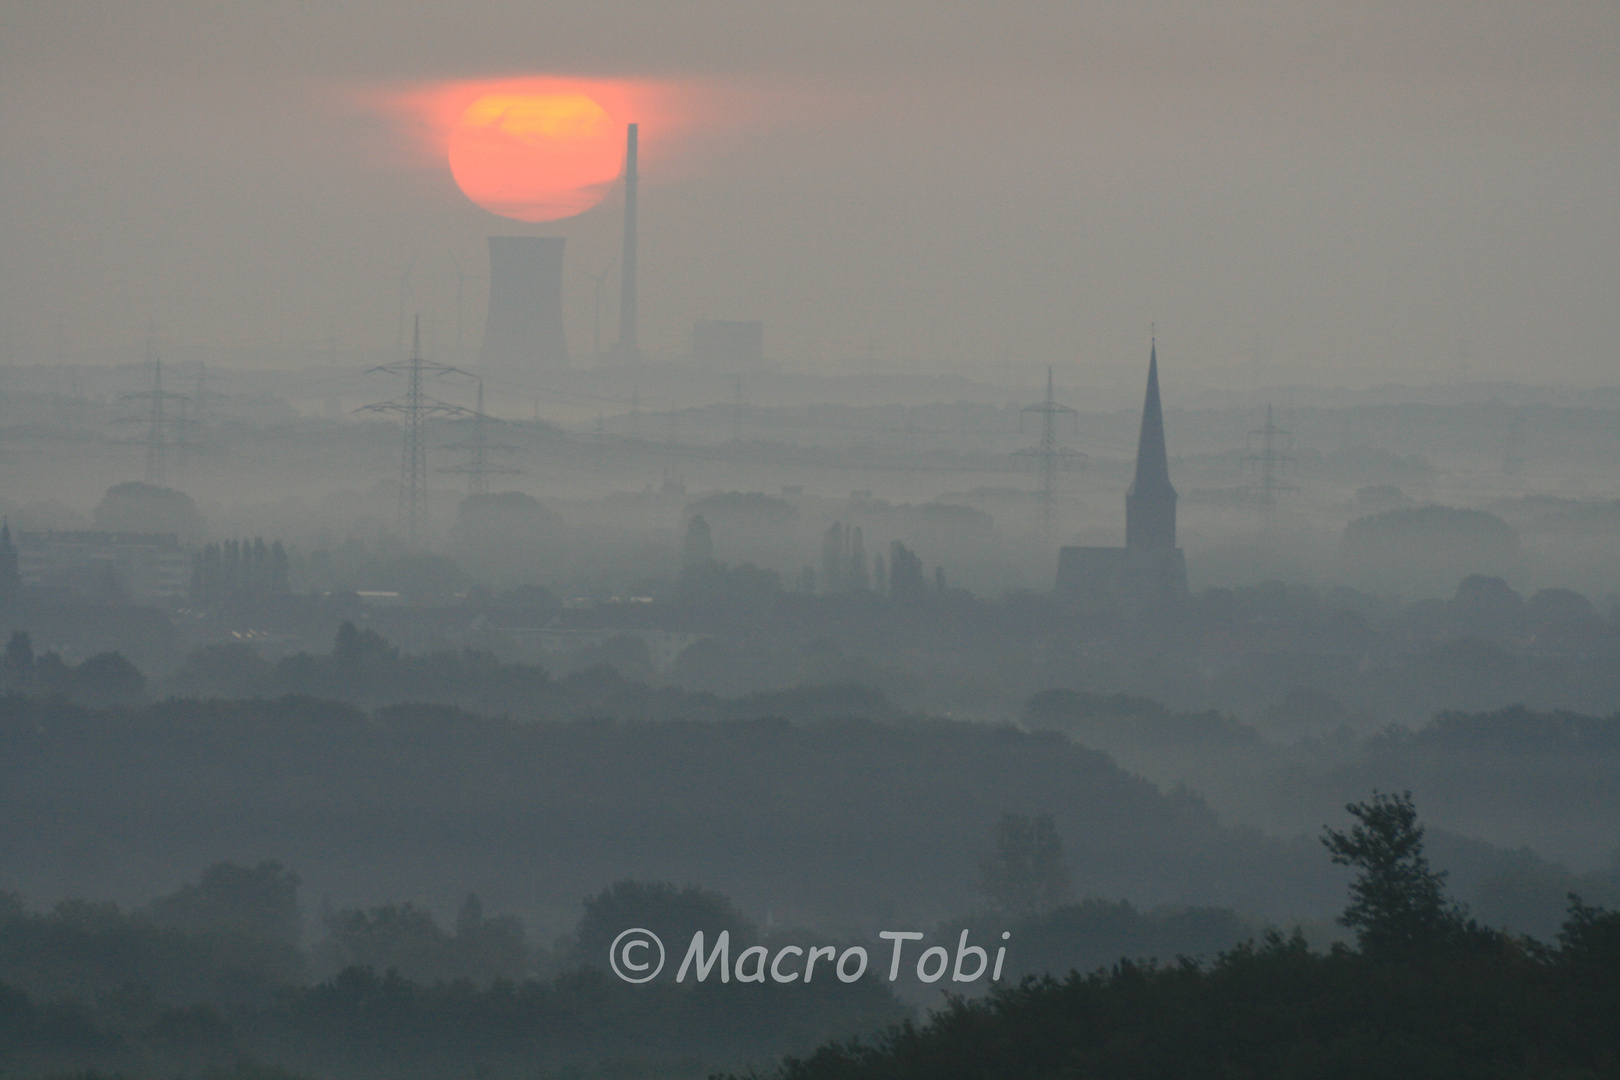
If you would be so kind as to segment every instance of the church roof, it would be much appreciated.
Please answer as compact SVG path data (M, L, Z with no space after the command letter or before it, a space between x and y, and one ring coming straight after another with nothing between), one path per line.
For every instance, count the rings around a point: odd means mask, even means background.
M1169 489L1173 492L1168 473L1168 462L1157 368L1155 342L1151 348L1146 394L1141 423L1134 481L1131 487L1131 492L1142 492L1157 489Z

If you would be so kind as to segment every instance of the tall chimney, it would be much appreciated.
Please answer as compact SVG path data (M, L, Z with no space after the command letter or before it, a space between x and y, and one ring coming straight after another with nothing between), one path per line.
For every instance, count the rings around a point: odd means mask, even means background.
M613 353L621 359L632 360L639 358L639 348L637 340L637 189L638 125L632 122L628 127L625 172L625 197L621 294L619 314L619 337Z
M489 245L491 270L488 315L479 358L481 368L525 373L568 366L569 360L563 323L562 298L564 237L490 236Z

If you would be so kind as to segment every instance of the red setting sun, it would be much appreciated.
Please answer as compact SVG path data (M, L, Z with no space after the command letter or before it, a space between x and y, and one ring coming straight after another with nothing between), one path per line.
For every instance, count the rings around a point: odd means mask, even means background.
M625 124L591 96L580 91L542 92L507 87L477 96L462 112L450 134L447 147L450 169L461 191L476 204L496 214L528 222L545 222L578 214L599 203L621 170Z
M520 76L439 82L385 92L371 100L404 119L434 168L447 166L459 190L478 207L507 218L538 224L582 214L601 202L622 173L628 124L640 124L640 160L645 168L650 159L666 171L674 164L665 155L672 142L694 131L700 115L708 132L739 123L736 103L709 86L628 79L595 79L549 76Z
M526 77L461 81L424 87L394 99L424 121L433 155L448 164L457 186L473 203L493 213L519 221L546 222L577 215L600 203L622 171L626 127L631 122L666 115L666 89L625 81Z

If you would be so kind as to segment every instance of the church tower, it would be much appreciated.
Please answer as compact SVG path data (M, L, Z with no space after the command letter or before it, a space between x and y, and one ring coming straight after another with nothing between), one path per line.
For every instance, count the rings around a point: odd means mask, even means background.
M9 605L17 600L21 591L21 577L19 571L19 553L12 540L8 520L0 524L0 605Z
M1150 360L1134 478L1126 493L1126 542L1124 547L1061 547L1054 594L1068 602L1099 611L1117 610L1143 617L1159 617L1174 612L1189 594L1184 553L1177 545L1176 520L1177 494L1169 479L1164 423L1154 342L1150 347Z
M1176 512L1177 494L1169 479L1168 462L1154 342L1150 348L1150 363L1137 452L1135 477L1126 494L1126 549L1134 551L1173 551L1176 547Z

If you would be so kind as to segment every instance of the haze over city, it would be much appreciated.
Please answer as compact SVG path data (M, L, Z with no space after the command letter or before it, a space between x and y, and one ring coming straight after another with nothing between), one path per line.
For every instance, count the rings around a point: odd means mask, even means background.
M10 1076L305 1080L774 1077L783 1080L1154 1075L1591 1077L1615 1062L1620 957L1620 7L1594 2L867 4L0 2L0 1072Z
M6 168L0 349L9 364L58 355L102 363L136 361L149 324L176 358L211 355L278 368L394 348L400 274L442 352L453 338L455 265L479 275L484 234L509 227L460 197L414 96L453 82L531 76L637 83L664 116L645 116L644 336L651 351L680 353L695 317L764 318L773 356L796 369L846 372L872 355L882 370L972 372L1006 362L1058 363L1100 382L1137 357L1154 320L1197 383L1275 382L1357 386L1471 379L1601 384L1611 372L1617 240L1615 14L1605 3L1489 4L1096 4L1007 12L970 4L826 5L763 12L726 4L563 6L489 3L470 13L434 5L9 5L0 109L12 154ZM576 343L589 324L590 274L611 268L617 245L612 200L575 220L537 230L570 237L569 318ZM476 313L485 282L473 280L462 299Z

